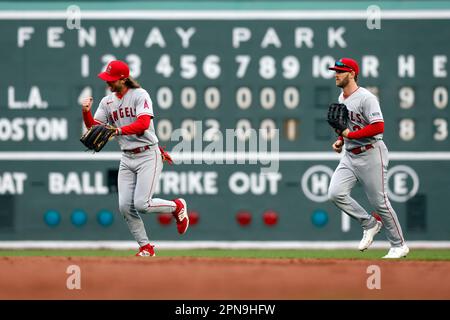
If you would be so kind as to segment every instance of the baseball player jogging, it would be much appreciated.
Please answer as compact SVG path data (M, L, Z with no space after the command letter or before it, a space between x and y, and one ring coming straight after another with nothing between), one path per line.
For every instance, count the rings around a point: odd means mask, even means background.
M93 117L90 111L93 103L93 97L86 98L82 103L82 113L84 122L87 128L102 126L110 130L114 127L112 134L118 140L122 153L118 176L118 187L119 209L125 220L129 229L140 247L139 252L135 256L155 256L154 247L150 243L140 214L157 213L172 213L176 220L178 232L183 235L189 227L189 221L185 199L178 198L172 201L154 198L152 197L163 167L163 160L172 163L172 159L158 144L153 121L154 117L152 102L148 93L134 80L129 75L129 69L126 63L116 60L109 63L105 72L101 72L98 76L107 83L111 93L102 99Z
M364 230L362 239L358 248L363 251L369 248L373 241L374 237L384 225L387 238L391 245L391 250L382 258L399 258L407 256L409 249L405 243L400 224L387 196L387 184L388 150L382 139L384 130L384 122L379 103L377 98L365 88L358 86L357 79L359 72L359 67L355 59L343 58L335 62L335 66L328 68L335 71L335 80L338 87L342 88L342 92L339 97L339 104L330 105L328 120L339 136L332 146L333 150L340 154L345 149L344 154L331 179L328 194L330 200L344 212L359 222ZM370 203L381 217L382 223L366 212L349 194L357 181L361 183ZM333 124L333 114L337 110L343 111L344 124L338 125Z

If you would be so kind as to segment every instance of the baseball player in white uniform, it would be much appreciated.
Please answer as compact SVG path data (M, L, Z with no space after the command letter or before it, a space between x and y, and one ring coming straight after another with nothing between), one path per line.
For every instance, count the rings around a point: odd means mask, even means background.
M183 235L189 227L189 221L185 199L178 198L172 201L152 198L154 192L163 167L163 159L171 162L171 158L163 149L159 147L153 121L154 117L152 102L148 93L134 80L129 75L129 69L126 63L116 60L109 63L105 71L97 75L107 83L111 93L102 99L93 118L90 111L93 103L93 97L86 98L82 103L83 120L87 128L100 123L112 125L117 128L115 135L122 151L122 156L119 169L118 180L119 209L125 220L129 229L140 247L136 256L146 257L155 255L154 248L150 243L140 214L157 213L172 213L176 220L178 232Z
M384 122L378 99L366 89L357 85L357 78L359 71L359 66L355 60L348 58L343 58L335 62L335 66L328 68L335 71L336 85L342 89L339 99L339 103L345 104L349 113L349 118L347 127L332 146L337 153L341 153L344 148L344 154L332 177L328 191L329 198L337 207L360 223L363 229L363 237L358 248L363 251L369 248L373 241L374 237L384 225L387 238L391 245L391 250L382 258L397 258L406 257L409 251L404 239L401 227L395 211L392 207L387 195L387 185L388 151L382 139L384 130ZM363 208L349 194L357 182L361 183L371 204L381 218L382 222L378 221Z

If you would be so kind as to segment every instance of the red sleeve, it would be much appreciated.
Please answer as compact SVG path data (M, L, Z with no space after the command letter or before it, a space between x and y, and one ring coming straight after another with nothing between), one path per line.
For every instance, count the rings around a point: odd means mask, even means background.
M339 140L343 141L344 140L343 136L339 136L338 135L337 140Z
M359 139L363 138L372 137L376 135L384 132L384 122L377 122L368 125L361 129L353 132L348 133L348 138L351 139Z
M150 115L145 114L140 116L139 116L137 120L131 124L123 127L119 128L119 134L124 135L142 134L144 131L148 129L150 125L151 117Z
M94 125L99 124L101 123L97 121L93 118L93 117L90 111L82 111L83 120L85 125L88 129Z

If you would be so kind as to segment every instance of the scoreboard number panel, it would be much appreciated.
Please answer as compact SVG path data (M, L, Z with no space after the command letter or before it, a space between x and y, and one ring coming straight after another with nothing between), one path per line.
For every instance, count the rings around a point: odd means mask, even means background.
M255 118L251 125L258 129L275 123L277 129L283 131L283 123L288 123L290 133L281 135L280 147L286 151L325 151L328 147L319 143L315 134L297 135L293 123L314 121L315 115L314 106L322 106L337 99L338 91L333 84L333 73L326 69L337 58L350 53L361 63L360 84L367 87L379 97L388 127L385 136L392 150L407 151L416 145L429 151L448 150L448 68L447 43L442 40L440 50L413 50L413 44L404 40L396 42L399 34L425 28L430 36L422 40L435 44L437 38L445 38L448 21L432 20L424 27L420 19L384 21L383 28L375 31L362 27L361 21L291 20L224 21L194 20L173 21L153 20L151 24L130 20L83 20L79 30L66 29L62 20L39 20L15 21L11 24L1 21L9 37L1 42L16 44L2 55L14 63L8 64L9 80L2 83L0 103L7 110L0 122L5 144L17 146L17 138L7 132L15 130L36 130L9 119L19 110L34 115L42 114L48 116L65 105L67 119L78 117L77 105L83 96L93 94L99 100L103 93L96 76L112 59L121 59L129 63L131 74L149 90L160 117L168 120L173 128L181 125L168 118L174 114L201 120L203 116L215 116L221 130L242 125L248 117ZM72 133L68 131L66 141L51 143L56 150L62 145L74 148ZM376 44L381 38L392 46L392 50L381 50ZM242 119L232 122L225 115L230 112L242 115ZM75 101L68 93L74 88L80 88ZM169 122L163 124L167 131ZM438 27L442 32L434 32Z
M163 129L177 128L186 117L201 120L205 117L217 119L221 131L243 125L249 118L252 128L257 129L275 125L281 132L284 126L289 126L289 134L280 135L280 147L282 151L326 151L327 147L319 142L313 130L301 135L294 133L301 130L293 124L309 123L323 117L323 110L313 110L315 106L323 106L337 99L339 91L334 85L333 72L326 69L336 59L351 53L361 64L360 84L368 88L379 97L388 128L385 137L391 150L407 151L417 147L426 151L448 151L448 55L448 42L440 41L440 49L431 45L446 37L449 22L445 20L430 20L425 26L420 19L387 19L380 30L364 28L363 20L296 20L240 19L222 20L190 19L187 12L185 20L149 20L104 19L99 11L99 19L83 19L79 29L67 29L62 20L1 20L8 36L1 41L10 48L1 54L5 61L13 61L5 67L11 77L1 85L0 105L5 106L0 128L6 133L2 141L7 145L17 144L17 138L7 134L18 111L29 110L31 115L48 114L67 105L66 119L79 118L77 106L84 95L95 95L97 104L103 92L97 90L101 85L96 76L112 59L121 59L129 63L131 75L149 89L159 117L164 120ZM427 34L420 50L416 50L414 41L408 41L402 36L406 31L410 33ZM66 141L48 141L57 150L60 146L75 148L73 133L68 131ZM80 88L75 101L68 93L74 88ZM240 116L237 120L223 116L230 111ZM380 50L380 41L393 49Z

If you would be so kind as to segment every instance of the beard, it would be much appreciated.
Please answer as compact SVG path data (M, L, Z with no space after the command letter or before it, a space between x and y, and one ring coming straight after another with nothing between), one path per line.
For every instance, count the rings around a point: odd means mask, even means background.
M119 86L115 85L109 85L108 83L108 87L111 92L120 92L121 87L120 89Z
M336 85L341 88L345 88L348 85L349 81L349 77L348 75L340 81L341 82Z

